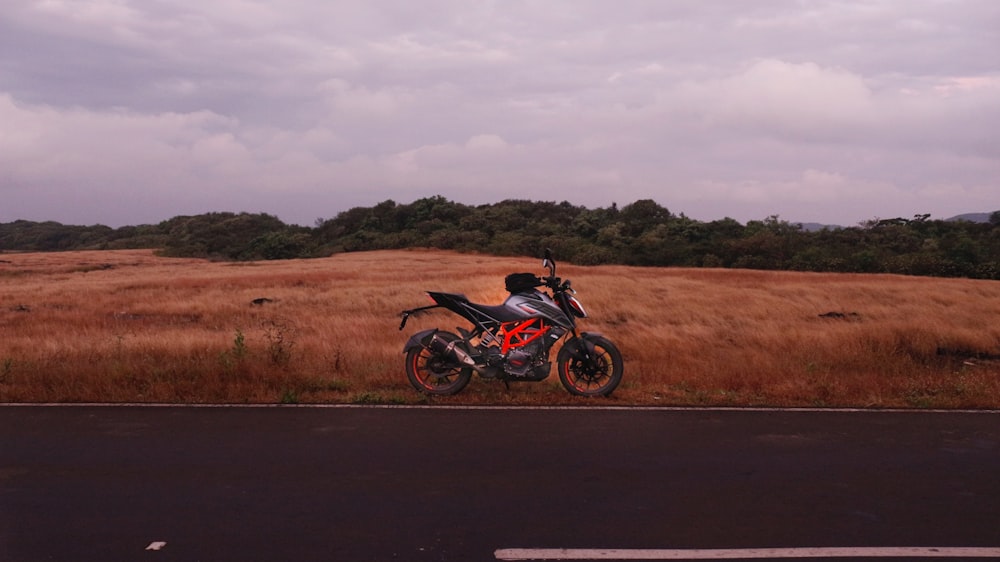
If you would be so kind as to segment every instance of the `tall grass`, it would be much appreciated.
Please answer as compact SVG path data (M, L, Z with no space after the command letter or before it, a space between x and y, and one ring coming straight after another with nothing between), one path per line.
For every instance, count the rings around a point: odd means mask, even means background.
M342 254L325 259L251 263L223 263L157 257L147 251L4 254L0 260L0 402L356 402L411 403L427 401L407 385L401 349L410 333L433 326L451 330L465 321L442 311L412 318L404 332L398 331L399 311L430 303L424 290L462 292L475 301L498 304L504 297L503 276L514 271L540 271L539 261L428 251L396 251ZM625 357L625 379L613 398L600 404L956 408L997 408L1000 396L1000 282L891 276L690 269L560 266L559 274L571 278L592 318L581 321L582 330L601 332L618 344ZM553 377L539 384L504 384L476 379L462 394L435 403L571 404L596 402L570 397Z

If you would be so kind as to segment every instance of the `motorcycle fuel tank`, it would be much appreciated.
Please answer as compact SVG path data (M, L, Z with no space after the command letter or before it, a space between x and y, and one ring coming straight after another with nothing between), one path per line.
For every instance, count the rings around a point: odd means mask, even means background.
M506 308L525 318L542 317L557 325L568 328L572 328L572 322L548 295L536 290L531 292L523 292L510 295L503 304Z

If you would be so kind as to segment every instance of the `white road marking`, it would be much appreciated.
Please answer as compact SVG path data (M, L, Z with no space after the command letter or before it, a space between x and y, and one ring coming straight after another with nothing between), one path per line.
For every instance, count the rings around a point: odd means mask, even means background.
M150 551L158 551L165 547L167 543L163 541L154 541L147 546L145 550Z
M938 558L1000 558L1000 547L817 547L809 548L704 549L546 549L516 548L495 550L495 559L504 561L519 560L704 560L782 558L873 558L877 557Z

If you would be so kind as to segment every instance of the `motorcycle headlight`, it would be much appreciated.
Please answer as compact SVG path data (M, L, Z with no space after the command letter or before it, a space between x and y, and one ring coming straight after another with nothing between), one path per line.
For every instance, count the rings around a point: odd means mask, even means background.
M575 297L567 295L567 298L574 315L580 318L586 318L587 314L583 306Z

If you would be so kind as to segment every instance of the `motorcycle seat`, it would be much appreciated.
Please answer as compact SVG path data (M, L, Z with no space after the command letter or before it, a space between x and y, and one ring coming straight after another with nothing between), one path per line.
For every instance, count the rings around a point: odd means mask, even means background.
M451 298L453 300L459 302L469 302L467 296L461 293L456 293L438 292L430 292L430 294L435 294L440 295Z
M523 315L519 315L514 311L503 305L496 306L473 303L469 303L470 306L484 313L485 314L502 322L507 322L525 319Z

